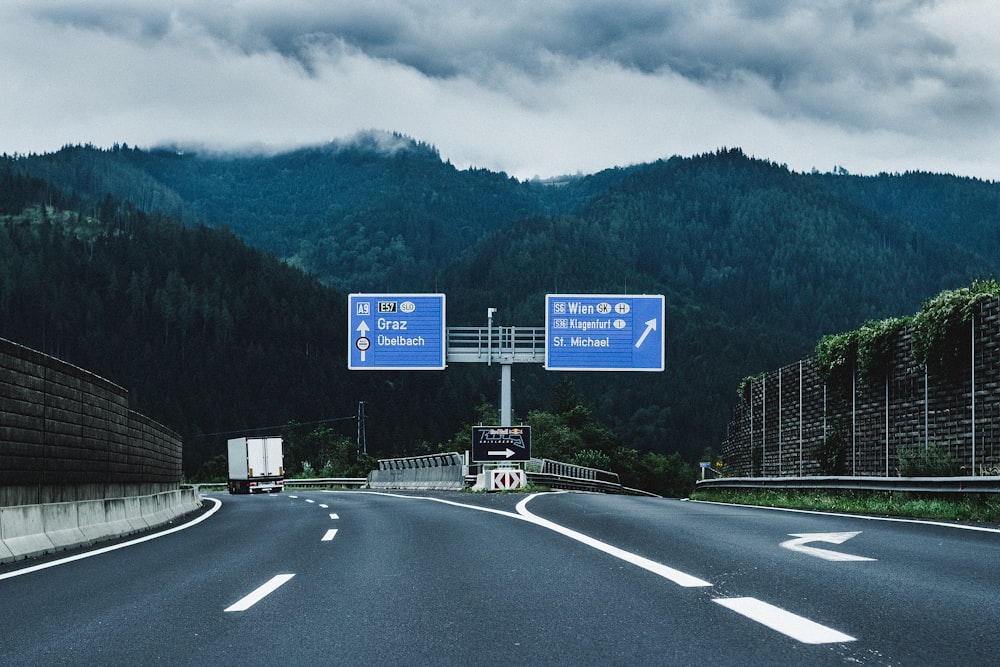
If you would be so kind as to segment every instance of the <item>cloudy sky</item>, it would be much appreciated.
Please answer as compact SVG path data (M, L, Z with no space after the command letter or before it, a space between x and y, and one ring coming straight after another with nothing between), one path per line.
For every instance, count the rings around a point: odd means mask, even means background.
M1000 4L992 0L507 0L156 0L3 0L0 4L0 153L50 152L66 144L180 145L227 149L277 150L347 139L366 129L395 131L430 144L457 167L482 167L526 178L572 174L737 146L746 152L802 171L844 168L855 174L918 169L1000 180Z

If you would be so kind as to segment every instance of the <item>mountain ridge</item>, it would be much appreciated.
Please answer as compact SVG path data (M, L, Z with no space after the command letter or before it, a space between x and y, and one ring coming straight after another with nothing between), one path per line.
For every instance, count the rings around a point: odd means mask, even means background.
M159 256L153 242L118 248L105 262L136 254L113 281L108 273L78 298L111 308L133 279L143 283L142 261L157 267L140 291L157 316L147 319L165 345L147 345L130 372L139 402L151 402L150 415L187 434L251 425L259 404L275 401L264 389L244 392L237 406L213 416L192 398L150 396L156 385L142 380L142 367L169 353L187 311L172 306L207 295L206 313L235 307L231 292L274 294L259 313L302 322L321 338L299 337L289 346L324 350L324 374L309 381L335 384L360 395L326 399L341 406L356 400L415 403L403 420L425 419L427 426L410 435L395 425L383 432L394 451L410 450L429 440L447 441L482 401L494 401L494 380L481 369L449 369L438 377L347 373L340 362L346 292L442 292L447 294L449 325L484 325L486 307L495 307L502 325L542 326L545 293L661 293L667 295L667 372L660 374L573 373L570 377L626 444L642 449L682 452L690 461L721 442L739 378L807 356L822 335L855 327L866 320L911 313L935 293L992 274L1000 261L1000 184L943 175L803 174L730 148L547 182L522 181L483 169L458 170L427 145L393 134L384 141L309 148L271 156L206 156L170 149L68 147L54 154L0 158L0 185L11 239L24 234L28 204L58 205L70 218L36 214L31 229L43 235L32 255L40 265L54 257L86 274L96 248L133 226L164 226L160 236L188 235ZM38 316L36 330L10 323L11 304L31 310L22 293L43 287L18 273L24 262L6 254L0 293L5 330L45 345L56 328L71 337L74 323L59 324L59 312ZM277 276L274 269L223 255L249 256L232 244L237 239L326 285L323 289L284 279L285 299L246 272ZM519 367L516 412L545 407L560 374ZM253 377L253 363L263 351L302 363L302 350L283 350L280 325L272 330L278 341L231 340L243 350L241 377ZM297 405L268 407L273 419L315 419L317 408L302 387L282 389ZM186 369L180 361L165 384L172 391L190 391L184 373L204 378L205 369ZM84 239L66 219L103 221L98 236ZM316 322L301 306L317 302L333 324ZM252 309L244 311L232 332L253 324ZM64 230L52 249L44 239L59 224ZM113 354L103 350L95 363L114 366ZM61 299L50 294L38 308L56 308ZM218 345L189 333L189 345ZM68 308L86 328L88 311ZM85 277L66 275L62 290ZM193 264L182 253L202 253ZM190 266L172 273L170 263ZM103 345L96 334L86 344ZM190 232L169 231L176 223Z

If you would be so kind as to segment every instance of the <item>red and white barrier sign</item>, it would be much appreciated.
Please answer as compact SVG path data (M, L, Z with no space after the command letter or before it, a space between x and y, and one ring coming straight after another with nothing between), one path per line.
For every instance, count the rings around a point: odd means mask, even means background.
M488 491L495 491L517 490L525 488L526 484L526 476L524 471L519 469L494 469L488 471Z

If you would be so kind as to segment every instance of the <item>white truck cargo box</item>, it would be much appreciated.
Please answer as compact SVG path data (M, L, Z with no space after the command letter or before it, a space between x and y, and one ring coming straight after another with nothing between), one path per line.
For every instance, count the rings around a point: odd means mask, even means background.
M259 491L281 491L283 487L283 462L282 439L278 437L242 437L228 440L229 493L253 493Z

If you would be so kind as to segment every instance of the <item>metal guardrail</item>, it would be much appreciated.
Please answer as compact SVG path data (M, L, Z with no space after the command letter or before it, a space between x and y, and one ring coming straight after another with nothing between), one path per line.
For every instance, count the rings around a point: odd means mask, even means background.
M737 477L700 480L696 482L696 490L720 488L763 489L823 489L846 490L922 492L931 493L1000 493L1000 476L924 477L845 477L819 476L817 477L775 477L761 478Z
M632 495L654 497L661 497L657 494L623 486L619 483L593 479L578 478L562 475L544 473L528 472L527 477L532 484L544 486L556 489L585 491L625 495Z
M293 479L285 479L285 487L337 486L356 487L364 487L367 483L367 477L356 478L344 477L336 478Z
M617 473L589 467L564 463L547 459L533 459L529 461L527 466L529 470L533 469L538 473L584 480L593 480L620 485L619 475Z
M618 473L545 459L531 459L527 464L526 476L532 484L558 489L656 497L657 494L621 486ZM442 454L379 460L379 470L418 470L424 468L445 467L464 464L464 458L456 452ZM284 488L333 486L350 487L365 487L369 482L369 478L354 478L340 477L334 478L285 479ZM205 489L227 489L227 483L191 484L198 491ZM464 478L468 487L476 482L476 475L469 475Z
M295 487L338 486L353 487L364 487L367 483L367 478L363 477L359 478L344 477L334 478L284 479L284 488ZM224 490L229 486L226 482L218 482L214 483L206 483L190 484L198 491L204 488L218 488Z
M618 474L614 472L550 460L533 458L528 461L526 465L528 479L531 483L557 489L590 491L595 492L660 497L658 494L622 486Z
M525 474L531 484L558 489L588 491L608 493L622 493L622 488L620 484L607 482L593 479L577 478L564 475L530 472Z

